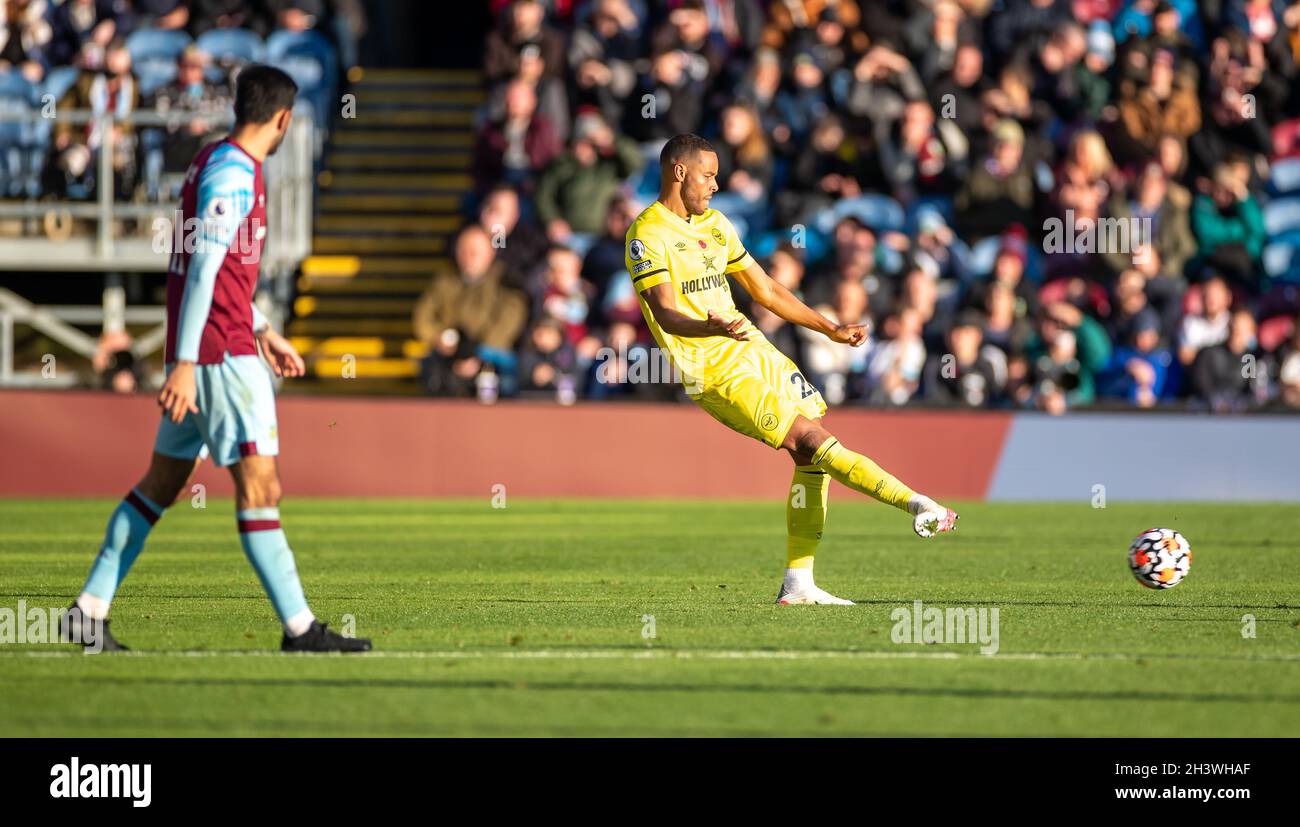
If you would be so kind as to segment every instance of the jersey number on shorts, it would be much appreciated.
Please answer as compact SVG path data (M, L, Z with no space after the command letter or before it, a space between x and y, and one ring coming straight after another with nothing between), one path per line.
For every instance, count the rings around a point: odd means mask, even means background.
M804 399L814 394L815 390L800 373L796 372L791 374L790 379L791 383L797 385L800 391L800 399Z

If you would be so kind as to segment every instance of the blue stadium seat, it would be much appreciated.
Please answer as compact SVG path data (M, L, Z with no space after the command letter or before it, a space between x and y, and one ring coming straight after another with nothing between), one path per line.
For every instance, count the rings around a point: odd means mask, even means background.
M139 91L142 97L147 97L157 91L161 87L174 80L178 73L178 68L175 62L149 59L136 69L136 74L139 84Z
M1264 270L1271 279L1287 282L1300 282L1300 230L1293 230L1278 237L1264 247L1261 258Z
M140 93L146 96L152 93L159 87L176 77L178 56L193 42L189 35L182 31L142 29L133 33L127 39L127 47L132 57L133 68L140 84Z
M324 36L313 30L297 32L281 30L271 33L266 42L267 61L290 75L300 87L300 94L311 103L315 111L317 130L328 130L332 121L332 112L337 82L337 60L332 46Z
M1300 196L1273 200L1264 207L1264 222L1269 238L1274 238L1290 231L1300 229Z
M193 42L191 37L185 32L177 30L139 29L128 36L126 44L134 65L138 68L138 64L143 60L167 59L174 63L187 46Z
M1273 164L1270 175L1269 188L1274 195L1286 195L1300 191L1300 158L1289 158L1278 161Z
M864 194L854 198L841 200L832 208L819 213L815 223L818 230L830 234L842 219L851 215L856 217L869 227L877 232L900 231L904 228L905 216L902 206L891 197L878 194Z
M198 47L219 62L256 63L263 62L266 58L267 47L261 37L254 32L244 29L226 28L224 29L212 29L202 34L195 43Z
M62 66L50 69L41 85L39 93L42 98L46 95L50 95L56 101L63 97L74 84L80 75L80 71L77 67L69 66Z

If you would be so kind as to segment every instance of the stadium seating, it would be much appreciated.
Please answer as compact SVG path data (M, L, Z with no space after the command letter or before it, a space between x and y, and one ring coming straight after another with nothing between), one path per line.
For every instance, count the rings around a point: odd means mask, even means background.
M332 109L338 84L337 60L333 48L324 36L312 30L302 32L278 31L271 34L266 43L266 58L268 62L285 71L298 83L301 95L312 104L315 110L317 127L325 129L332 121Z

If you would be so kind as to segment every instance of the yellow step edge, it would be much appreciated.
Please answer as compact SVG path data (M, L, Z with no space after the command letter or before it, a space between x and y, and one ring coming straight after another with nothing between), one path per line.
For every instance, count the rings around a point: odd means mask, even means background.
M325 193L320 196L319 203L322 211L333 212L355 211L360 212L383 211L432 212L457 212L460 199L451 195L390 194L361 194Z
M429 277L401 278L388 278L370 277L351 279L325 279L309 277L302 277L298 282L299 292L325 296L386 294L413 297L418 297L429 285Z
M406 253L433 253L442 252L445 248L445 239L437 237L367 236L317 236L313 242L313 249L325 254Z
M366 146L394 146L469 149L473 147L475 138L472 133L463 131L447 132L429 130L425 131L380 131L367 128L348 128L346 121L331 138L332 145L336 148Z
M303 337L292 337L291 342L300 353L316 358L329 357L339 357L350 354L357 357L377 358L392 350L391 346L394 340L381 337L354 337L341 336L325 338ZM427 353L427 347L417 339L406 339L401 341L400 350L403 358L414 359L422 359Z
M343 317L353 316L374 319L396 318L409 319L415 303L410 297L386 298L308 295L299 297L294 301L295 318L302 319L315 315L331 315Z
M327 170L320 174L322 186L335 189L393 189L404 190L429 189L442 189L456 191L467 191L472 185L472 177L464 173L423 173L410 175L360 172L342 172L332 173Z
M423 82L448 82L481 83L483 79L482 71L471 69L428 69L355 67L349 74L349 78L353 83L370 82L384 83Z
M458 229L464 221L460 216L433 216L371 215L367 216L330 214L320 216L317 221L317 232L376 231L419 233L448 233Z
M367 109L362 102L358 108L357 119L364 119L368 126L472 126L476 114L471 110L399 110Z
M451 169L466 169L470 164L470 156L468 152L460 152L432 154L387 152L372 150L348 150L331 152L326 165L336 170L340 168L365 169L382 168L399 168L422 172Z
M487 98L483 89L473 88L427 88L401 89L369 87L362 86L355 89L358 104L363 107L367 104L412 104L441 105L452 104L479 105Z
M362 379L375 378L413 378L419 374L419 362L404 358L353 358L342 357L316 360L312 366L312 374L320 378Z
M312 255L305 259L300 267L304 276L321 276L352 277L361 271L361 259L356 256L338 256Z

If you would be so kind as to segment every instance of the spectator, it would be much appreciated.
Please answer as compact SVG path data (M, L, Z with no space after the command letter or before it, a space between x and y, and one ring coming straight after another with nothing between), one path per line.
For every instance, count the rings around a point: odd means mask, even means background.
M427 391L437 395L466 396L470 394L477 376L495 355L512 349L529 316L524 294L503 285L504 264L497 260L488 233L476 223L461 231L454 248L453 267L439 271L413 310L414 333L429 352L422 366L422 380Z
M211 63L210 56L192 45L183 51L178 61L177 78L154 91L152 106L159 115L182 114L198 116L195 120L173 122L168 124L163 144L164 170L173 173L184 172L195 155L203 146L223 136L226 132L224 121L233 103L233 96L226 84L208 82L205 71Z
M94 186L113 186L119 199L129 198L134 190L136 174L136 147L134 127L119 120L112 124L110 134L104 135L99 120L79 125L59 119L54 126L53 151L47 160L43 178L47 192L69 195L71 186L94 182ZM122 40L112 42L102 56L102 72L97 44L91 40L84 45L79 62L81 71L76 81L58 103L58 111L85 109L97 115L111 114L118 119L126 118L139 107L139 95L132 69L131 56ZM96 158L105 145L112 154L113 182L95 182Z
M586 23L578 27L573 34L568 51L568 65L576 87L574 99L575 106L592 106L597 107L608 122L618 123L624 102L632 92L637 80L635 65L638 55L637 37L640 33L640 22L626 0L597 0Z
M1279 368L1278 372L1279 398L1281 404L1288 408L1295 409L1300 409L1300 318L1294 326L1290 342L1279 352Z
M547 252L545 266L541 274L537 317L555 320L561 324L567 341L576 347L583 344L589 333L588 318L591 298L594 292L592 286L581 278L582 258L570 248L556 245ZM587 346L586 350L594 354L595 347Z
M514 186L525 186L557 156L562 148L554 128L546 116L537 112L537 100L534 88L525 81L516 80L505 86L504 111L501 117L485 124L478 135L474 161L474 177L481 192L502 182Z
M50 11L50 26L51 30L47 52L50 65L70 65L79 56L84 54L83 45L92 43L102 55L119 34L116 8L117 4L109 0L66 0Z
M1137 312L1127 325L1127 334L1124 345L1115 349L1110 363L1103 371L1098 381L1100 395L1122 399L1141 408L1150 408L1166 396L1174 360L1173 354L1166 348L1161 346L1160 319L1153 309L1147 308Z
M907 102L902 116L879 140L882 168L895 198L906 205L923 196L950 195L955 189L957 180L956 165L950 158L950 152L935 125L934 113L925 99Z
M926 350L921 335L924 322L919 311L910 307L905 307L886 318L883 326L884 340L874 344L870 352L866 369L867 399L875 405L898 406L907 403L918 390L926 358Z
M544 76L548 79L559 79L565 65L565 47L563 35L545 23L546 9L539 0L514 0L500 18L499 24L488 36L484 61L485 74L490 85L501 83L520 74L520 59L540 59L544 67Z
M835 405L842 403L848 395L852 375L861 372L865 365L865 353L861 350L838 347L822 336L800 328L798 334L802 347L802 360L798 362L804 367L811 382L822 390L828 404ZM832 305L819 305L818 310L837 324L870 323L868 294L860 282L848 281L838 284Z
M1195 83L1195 64L1189 65L1185 71L1175 73L1173 53L1160 49L1153 56L1148 75L1144 79L1131 78L1122 83L1118 109L1125 136L1130 144L1129 154L1133 157L1155 154L1161 139L1169 135L1184 142L1198 131L1201 125L1201 114Z
M1198 353L1190 371L1190 381L1194 397L1217 413L1242 411L1255 405L1257 386L1260 380L1261 371L1246 370L1247 360L1253 360L1256 366L1261 364L1261 355L1256 353L1256 323L1249 310L1239 309L1231 315L1229 334L1225 341L1205 348Z
M555 243L565 243L573 233L594 234L602 231L607 210L617 194L621 182L640 169L643 155L635 143L615 133L596 111L589 111L579 115L574 127L574 137L571 149L556 159L540 177L536 195L537 212L549 239Z
M498 185L489 191L483 200L479 215L479 225L488 232L499 259L505 267L504 281L507 286L521 289L525 286L528 272L543 256L548 245L545 235L533 220L521 216L519 195L514 189L506 185Z
M990 401L1000 395L999 383L994 366L982 352L984 320L978 311L968 310L959 315L946 334L947 353L931 355L926 365L924 377L924 397L927 401L941 405L979 408L988 407Z
M1212 276L1202 284L1199 311L1188 313L1182 320L1178 342L1178 356L1182 365L1191 365L1199 352L1203 349L1226 341L1229 331L1232 295L1226 282L1220 277Z
M713 143L718 159L717 180L721 191L715 195L713 206L732 218L741 218L752 228L757 229L766 224L771 183L774 172L774 161L756 110L749 106L733 105L724 110L721 117L721 139Z
M46 0L17 0L13 2L0 3L0 72L10 71L15 66L30 83L40 83L50 65L51 56L48 52L53 32L46 19L47 5Z
M1210 193L1197 196L1193 203L1191 223L1198 242L1199 257L1202 264L1225 274L1236 284L1247 289L1255 289L1258 285L1258 265L1266 235L1262 212L1255 198L1248 188L1248 174L1243 165L1224 162L1216 167Z
M631 100L624 109L622 129L625 134L641 142L665 141L674 135L697 130L702 117L704 102L702 84L690 75L686 67L686 59L679 51L667 50L655 54L651 59L649 73L639 78Z
M212 29L233 28L244 28L264 36L270 31L271 25L265 13L265 7L245 0L189 0L190 15L189 24L189 31L195 38Z
M545 318L533 325L521 354L519 363L520 389L526 392L555 391L566 381L573 382L577 367L574 348L565 338L562 324L555 319Z
M988 156L975 165L955 199L959 233L973 241L995 234L1013 223L1024 227L1033 226L1038 193L1032 171L1022 163L1024 152L1024 133L1020 123L1006 118L998 123L992 133L992 148Z

